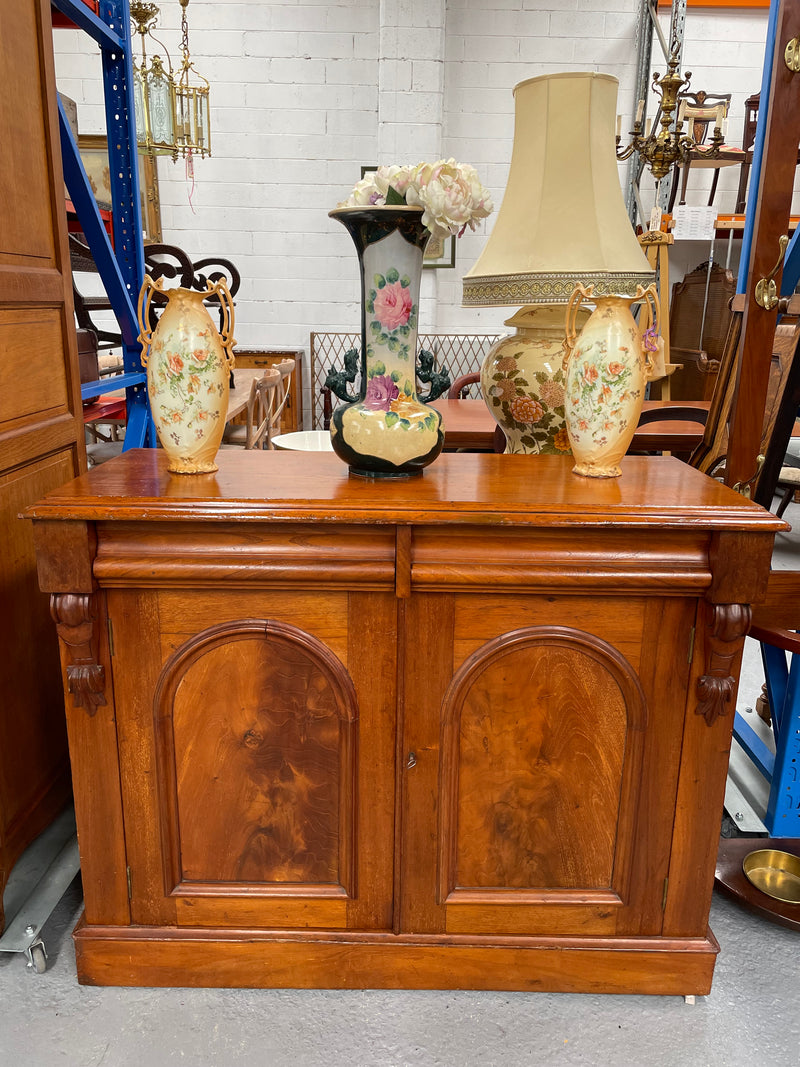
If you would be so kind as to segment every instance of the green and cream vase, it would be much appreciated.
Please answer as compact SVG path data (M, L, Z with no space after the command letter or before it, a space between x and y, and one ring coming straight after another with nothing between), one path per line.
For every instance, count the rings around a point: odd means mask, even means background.
M416 361L419 295L424 248L431 234L422 223L422 208L403 205L340 208L328 213L346 227L357 249L361 278L361 341L359 394L351 395L347 386L356 379L355 359L344 372L331 372L326 382L344 403L333 409L330 430L333 449L355 475L370 478L406 477L418 474L440 454L444 441L440 412L427 404L447 389L450 377ZM424 400L418 396L417 379L431 383Z
M215 460L225 428L228 405L230 371L233 366L233 302L224 280L208 282L206 292L181 288L163 289L163 279L154 282L148 274L140 292L138 310L142 363L147 369L148 396L151 414L160 443L168 457L168 470L173 473L190 474L214 472L218 469ZM217 296L224 314L221 331L217 329L204 305L204 300ZM159 296L166 297L166 305L153 329L152 304Z
M531 305L522 308L504 323L516 332L501 338L488 350L482 365L480 383L485 403L505 435L507 454L569 454L570 447L565 425L564 401L566 376L562 365L564 353L565 334L563 305ZM589 310L581 309L578 315L579 324L589 319Z
M595 296L592 288L578 284L567 307L565 368L566 372L565 414L567 431L575 462L573 473L591 477L618 477L621 473L620 461L627 451L637 427L643 404L647 379L652 370L651 353L657 349L658 313L656 285L645 288L639 285L634 296ZM595 309L577 336L576 321L583 301L594 303ZM631 305L640 301L645 302L639 324L632 318Z

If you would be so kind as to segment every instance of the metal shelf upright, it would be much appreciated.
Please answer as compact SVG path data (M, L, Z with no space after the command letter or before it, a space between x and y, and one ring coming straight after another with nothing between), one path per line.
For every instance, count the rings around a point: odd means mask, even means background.
M129 0L100 0L98 15L81 0L51 0L52 6L93 39L101 50L111 192L114 242L113 248L104 226L71 129L59 102L59 121L65 183L120 328L122 341L123 373L81 386L82 398L87 399L122 388L126 388L127 422L124 449L156 444L155 432L149 413L145 372L141 364L135 304L144 278L144 260L133 92L133 76Z

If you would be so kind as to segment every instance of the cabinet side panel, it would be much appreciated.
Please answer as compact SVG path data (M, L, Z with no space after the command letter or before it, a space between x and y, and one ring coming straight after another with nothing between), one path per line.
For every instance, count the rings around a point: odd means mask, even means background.
M694 653L686 706L672 850L663 929L664 935L685 937L707 929L715 867L714 859L718 850L739 673L744 640L749 620L749 611L737 605L711 605L701 602L697 617ZM717 702L705 715L700 679L709 677L714 681L728 681L728 698ZM713 676L719 659L723 661L725 679Z
M81 857L81 873L84 896L86 922L93 925L127 926L130 922L127 874L127 859L121 789L114 684L110 654L105 597L99 592L92 599L94 643L97 653L97 661L104 673L103 702L94 709L67 692L66 702L70 757L74 787L76 817ZM72 659L72 651L65 640L61 642L62 660L65 672Z

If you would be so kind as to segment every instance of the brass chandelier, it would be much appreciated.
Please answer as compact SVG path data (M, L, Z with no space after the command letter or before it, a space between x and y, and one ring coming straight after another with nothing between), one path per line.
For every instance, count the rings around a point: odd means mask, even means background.
M653 75L652 87L660 98L660 129L651 133L648 120L647 130L643 133L643 118L644 100L639 101L630 144L624 148L620 147L621 138L618 131L616 138L617 158L621 161L627 159L635 152L650 169L657 182L667 175L676 163L685 164L697 144L693 138L682 133L682 121L676 122L673 130L673 117L681 90L690 86L691 71L683 77L678 73L679 59L679 42L673 38L667 72L664 76ZM725 136L720 126L715 126L712 136L704 153L705 158L718 158Z
M141 40L141 60L133 63L137 143L142 150L151 155L171 155L173 159L195 155L211 155L209 100L209 82L194 69L189 50L187 12L189 0L179 0L182 10L181 24L182 32L181 50L182 58L179 70L175 74L170 56L162 42L153 33L160 13L157 5L146 0L130 0L130 18ZM147 56L147 37L157 43L164 55Z

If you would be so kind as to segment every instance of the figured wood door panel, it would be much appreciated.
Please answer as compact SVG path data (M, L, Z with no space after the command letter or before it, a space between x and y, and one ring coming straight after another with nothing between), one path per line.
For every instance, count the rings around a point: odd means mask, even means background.
M540 627L520 631L496 640L477 653L446 697L442 763L448 777L442 814L442 894L448 901L457 900L460 886L499 890L544 888L561 890L611 887L629 712L641 721L644 702L631 677L609 647L567 628ZM642 721L634 722L634 729L641 734Z
M621 931L656 933L660 927L665 863L654 872L647 836L669 843L688 666L662 654L658 628L669 634L692 621L693 603L679 600L527 596L504 602L498 597L456 595L438 633L451 636L450 680L433 687L419 713L420 690L407 694L405 748L426 750L435 729L439 738L434 804L426 806L438 875L427 910L428 928L456 933L611 934ZM423 806L430 789L431 768L418 788L414 781L419 762L405 775L405 792ZM409 800L404 804L404 864L415 855L406 833ZM664 808L656 810L649 778L654 773L663 795ZM425 840L425 817L415 813L416 839ZM413 624L425 627L426 614L418 605ZM617 625L629 657L612 640ZM418 892L424 884L414 871L407 876ZM428 640L434 640L435 612L430 611ZM406 909L405 920L414 923L416 915Z
M169 632L180 619L175 593L152 595L151 616L156 625L146 644L162 656L149 695L144 693L131 710L140 721L134 730L123 730L122 748L130 735L149 750L145 761L131 749L134 765L127 764L126 822L137 827L144 818L151 829L135 831L132 856L133 913L140 923L172 911L179 926L267 926L344 928L357 921L360 928L386 928L391 920L391 855L393 791L371 789L373 777L392 782L394 753L392 730L386 738L386 705L394 680L394 640L371 656L370 689L361 666L355 673L359 693L346 665L348 640L336 642L343 657L299 623L296 610L280 611L281 596L257 595L216 594L215 623L183 637ZM332 632L353 631L359 651L369 636L361 627L393 626L393 597L318 594L316 620L328 615ZM208 618L210 593L184 593L186 609L181 625ZM114 628L116 644L131 640L135 613L122 606L130 594L111 594L125 638ZM255 600L273 602L274 618L242 617L235 609L252 608ZM153 759L153 783L135 780L138 772ZM146 873L138 893L140 864Z

